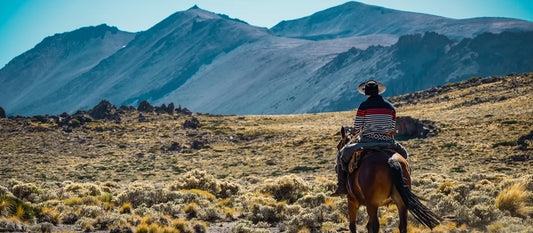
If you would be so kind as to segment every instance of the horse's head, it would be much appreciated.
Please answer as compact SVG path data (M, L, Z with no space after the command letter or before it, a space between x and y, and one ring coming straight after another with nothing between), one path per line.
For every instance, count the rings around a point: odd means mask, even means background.
M351 128L347 127L346 128L343 126L340 131L341 135L341 139L338 144L337 147L338 150L340 150L346 145L350 142L353 137L353 135L349 132L351 132Z

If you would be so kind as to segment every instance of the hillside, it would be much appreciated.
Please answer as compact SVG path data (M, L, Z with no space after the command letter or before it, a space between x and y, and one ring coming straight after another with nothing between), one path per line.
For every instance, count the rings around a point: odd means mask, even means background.
M134 38L135 34L118 30L116 27L111 27L103 24L101 25L81 28L73 31L54 35L46 38L32 49L16 57L0 70L0 105L9 111L24 114L31 112L31 109L26 109L28 104L39 100L45 96L59 91L64 84L97 66L100 62L124 47Z
M276 34L284 37L320 40L351 37L355 36L378 35L382 34L399 36L403 35L430 32L435 32L456 40L460 40L466 38L472 38L485 32L498 33L505 31L529 31L533 30L533 23L521 20L505 18L495 18L491 17L464 19L454 19L431 15L412 12L408 12L385 8L352 1L341 5L324 10L302 18L282 21L270 29Z
M210 232L254 232L261 229L272 231L347 231L345 199L327 197L334 186L334 160L340 125L351 125L355 111L299 115L235 116L142 113L145 119L140 123L139 112L124 112L120 123L94 121L66 130L55 123L41 123L39 117L0 119L0 161L4 164L0 170L0 184L19 198L30 201L30 206L38 208L34 214L41 224L32 227L48 227L58 230L106 230L119 226L145 229L206 229ZM533 120L533 73L485 78L476 78L390 98L397 107L398 115L436 122L438 133L435 137L410 139L402 142L410 153L414 191L426 199L429 207L445 219L435 232L524 232L533 226L533 190L531 124ZM385 232L394 231L398 222L395 207L382 207L380 222ZM410 220L410 232L428 232L421 226ZM358 229L364 229L366 214L361 210ZM11 217L10 221L29 219L32 214ZM0 212L5 217L10 217L10 212Z

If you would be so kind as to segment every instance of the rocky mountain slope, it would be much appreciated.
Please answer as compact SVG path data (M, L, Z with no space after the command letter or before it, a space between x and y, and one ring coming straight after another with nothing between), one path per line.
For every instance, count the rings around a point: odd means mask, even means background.
M422 33L430 31L445 35L450 38L459 40L465 38L471 38L486 32L499 33L503 31L524 31L533 30L533 23L520 20L505 18L475 18L458 20L431 15L402 11L369 5L357 2L347 2L347 3L318 12L309 16L294 20L282 21L270 29L277 35L285 37L300 38L318 40L380 34L386 34L399 36L409 34Z
M134 34L122 32L106 26L91 27L67 33L56 35L46 39L35 48L18 57L0 70L0 104L8 115L58 114L63 111L71 113L79 109L88 109L105 98L118 105L138 105L143 99L158 104L173 102L190 107L192 111L222 114L283 114L334 111L353 109L362 96L355 91L355 87L364 80L373 79L384 82L389 86L388 95L405 93L475 76L499 75L530 71L533 63L532 34L526 31L533 23L507 19L478 19L474 30L466 30L471 24L460 21L439 26L441 34L431 33L408 35L401 34L436 29L422 27L413 31L405 31L386 16L381 17L383 29L397 27L397 34L380 30L344 35L322 40L290 38L289 34L282 36L277 27L270 29L256 27L241 21L194 7L189 10L175 13L148 30ZM379 10L405 20L402 25L417 24L428 17L446 21L450 19L385 9L351 2L319 13L339 16ZM353 27L348 19L339 24L334 17L330 20L310 20L318 28L334 28L331 23L344 27ZM498 32L502 29L516 31L495 34L481 33L488 31ZM94 33L100 44L91 45ZM449 32L466 32L470 35L460 35ZM304 26L294 26L290 31L296 31ZM456 39L474 34L474 38Z
M35 112L27 108L29 104L48 95L55 93L64 85L80 75L90 70L96 66L103 60L121 49L133 39L136 34L121 31L116 28L105 25L100 25L93 27L86 27L70 32L58 34L46 38L32 49L16 57L0 70L0 105L12 113L25 114Z

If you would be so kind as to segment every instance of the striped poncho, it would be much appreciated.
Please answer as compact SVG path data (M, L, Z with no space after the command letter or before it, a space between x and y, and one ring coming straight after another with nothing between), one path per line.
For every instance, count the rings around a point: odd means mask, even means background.
M368 138L379 141L386 141L394 139L392 135L387 135L387 133L394 132L395 128L396 113L393 105L378 94L370 97L359 106L354 122L355 131L357 132L362 131L362 136Z

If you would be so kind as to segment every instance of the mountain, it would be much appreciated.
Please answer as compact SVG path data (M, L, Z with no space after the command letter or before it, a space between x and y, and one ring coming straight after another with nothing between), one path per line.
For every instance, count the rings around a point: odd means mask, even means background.
M499 33L479 32L475 36L458 39L449 35L431 32L404 35L383 33L379 28L369 34L320 40L293 38L276 35L274 29L260 28L239 20L194 7L185 11L177 12L147 30L133 34L103 25L79 29L84 31L102 28L105 33L90 33L74 36L78 31L55 35L44 40L39 45L13 60L0 71L0 104L9 115L57 114L63 111L72 112L81 109L89 109L105 98L117 105L138 105L143 99L155 104L171 103L181 104L194 111L218 114L284 114L346 110L353 109L362 96L356 92L357 84L369 79L375 79L388 85L387 95L406 93L476 76L500 75L530 71L533 66L532 32L515 29ZM325 11L341 10L354 11L350 6L356 5L371 9L378 8L355 3L349 3ZM405 17L436 17L379 8ZM453 29L462 34L465 27ZM326 26L317 21L317 29ZM487 31L494 27L486 24ZM113 48L103 53L103 48Z
M455 39L471 38L486 32L499 33L503 31L522 31L533 30L533 23L520 20L505 18L479 18L463 19L459 20L424 14L401 11L369 5L357 2L347 2L347 3L321 11L309 16L294 20L282 21L270 29L278 36L318 40L380 34L385 34L401 36L401 35L421 33L430 31L445 35L450 38Z
M32 109L26 109L29 103L42 98L59 90L64 84L69 82L79 75L92 69L104 59L121 49L132 40L136 34L122 31L104 24L93 27L85 27L74 31L54 35L46 38L32 49L18 56L9 62L0 72L0 105L12 111L22 114L32 113Z

